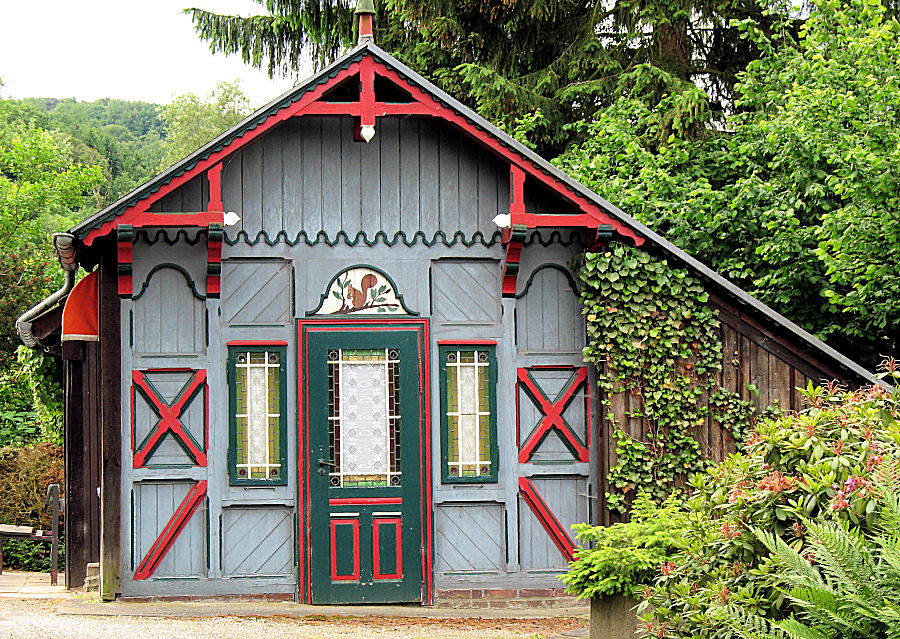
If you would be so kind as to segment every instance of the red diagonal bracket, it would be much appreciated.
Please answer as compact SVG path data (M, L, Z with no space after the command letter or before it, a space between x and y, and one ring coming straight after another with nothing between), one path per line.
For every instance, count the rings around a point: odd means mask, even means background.
M134 580L144 580L152 575L185 526L204 499L207 492L207 480L201 480L191 488L138 567L134 575Z
M551 401L545 394L527 368L519 368L517 375L518 382L543 415L537 427L520 445L519 463L527 463L542 440L551 429L556 429L562 437L565 444L579 462L589 462L589 449L581 441L564 419L562 415L578 390L587 381L587 367L581 367L576 369L556 398Z
M519 477L519 490L524 500L565 558L570 562L574 560L575 543L538 493L532 481L524 477Z
M204 444L203 449L185 429L181 419L184 411L198 393L205 389L207 370L198 370L171 404L162 397L149 381L143 371L133 371L132 408L132 444L134 448L133 462L134 468L143 467L165 435L170 432L197 465L203 467L207 466L206 441L206 423L204 423ZM135 445L134 422L135 417L134 392L139 392L147 401L160 420L140 445ZM204 415L204 422L208 419Z

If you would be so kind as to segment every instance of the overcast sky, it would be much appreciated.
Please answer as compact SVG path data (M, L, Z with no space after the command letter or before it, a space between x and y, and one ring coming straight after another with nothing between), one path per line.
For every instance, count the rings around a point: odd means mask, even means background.
M3 98L44 97L73 98L86 102L105 97L161 103L169 102L173 95L192 92L204 95L213 89L218 81L239 79L254 107L264 104L290 88L292 80L269 80L265 73L243 64L239 57L210 53L208 45L195 35L189 16L181 13L183 8L195 6L221 13L248 15L265 13L253 0L150 0L144 3L133 0L1 0L0 11L0 77L5 85L0 90Z

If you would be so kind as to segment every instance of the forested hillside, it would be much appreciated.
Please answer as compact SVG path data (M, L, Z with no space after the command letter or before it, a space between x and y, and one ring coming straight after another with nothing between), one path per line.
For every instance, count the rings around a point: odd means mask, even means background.
M60 368L54 356L21 347L13 325L16 318L62 285L62 276L51 247L50 234L66 229L127 193L243 117L250 110L246 98L237 84L222 83L212 95L202 97L191 94L176 97L169 106L112 99L89 102L51 98L2 99L0 95L0 319L0 446L38 441L60 442L61 404Z

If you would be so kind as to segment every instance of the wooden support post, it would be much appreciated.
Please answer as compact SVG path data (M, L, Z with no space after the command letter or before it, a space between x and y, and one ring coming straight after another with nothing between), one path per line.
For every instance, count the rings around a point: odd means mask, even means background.
M221 180L223 166L220 162L212 167L207 172L207 178L209 185L209 199L207 207L208 211L220 212L224 211L224 207L222 195Z
M119 296L124 297L131 297L133 293L132 274L133 248L133 225L122 224L117 227L117 291Z
M118 265L115 247L109 246L103 251L100 265L99 312L100 326L100 433L101 451L100 512L101 518L100 555L101 572L100 589L102 599L106 601L114 600L121 587L121 407L120 403L121 367L120 353L121 349L120 304L117 295Z
M48 485L45 501L45 509L49 508L51 515L51 585L56 587L58 580L59 531L59 501L60 493L59 484L53 484Z
M521 252L527 234L528 226L523 222L525 217L524 188L525 174L523 170L515 165L510 165L510 211L511 227L504 230L502 240L506 247L506 254L502 284L502 297L515 297Z

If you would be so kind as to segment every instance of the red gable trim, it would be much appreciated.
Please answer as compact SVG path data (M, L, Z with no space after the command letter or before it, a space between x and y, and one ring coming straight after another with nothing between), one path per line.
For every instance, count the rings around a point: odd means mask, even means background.
M359 117L362 125L374 125L377 117L388 115L429 115L440 118L452 124L510 163L513 171L523 171L579 207L588 217L574 216L540 216L541 226L560 226L575 222L589 228L607 224L622 236L632 239L637 246L645 240L630 227L605 212L593 201L568 189L529 159L501 143L498 139L476 126L386 65L376 60L371 53L366 53L361 61L352 63L331 78L302 95L297 101L280 109L257 126L226 142L222 148L201 160L192 168L163 185L154 193L128 208L121 214L89 232L83 243L89 247L96 238L107 235L120 223L136 226L188 225L206 225L202 219L181 219L176 215L149 214L149 206L205 171L209 171L211 192L209 215L219 214L212 222L221 223L221 161L276 126L292 117L303 115L339 115ZM319 101L327 91L359 72L362 86L360 101L356 103L330 103ZM415 101L408 104L375 102L374 81L376 75L388 78L408 91ZM525 218L523 202L518 199L513 222L519 224L538 221ZM152 215L152 221L144 218Z
M292 117L317 100L332 86L359 71L360 63L351 63L347 68L337 73L331 81L321 84L301 97L298 101L280 110L258 126L245 132L225 144L223 148L197 163L194 168L174 178L145 199L126 209L123 214L104 223L90 232L83 240L85 245L90 246L96 238L107 235L119 224L130 224L138 226L145 215L159 215L148 213L149 206L216 164L282 122ZM213 221L221 222L221 218Z

